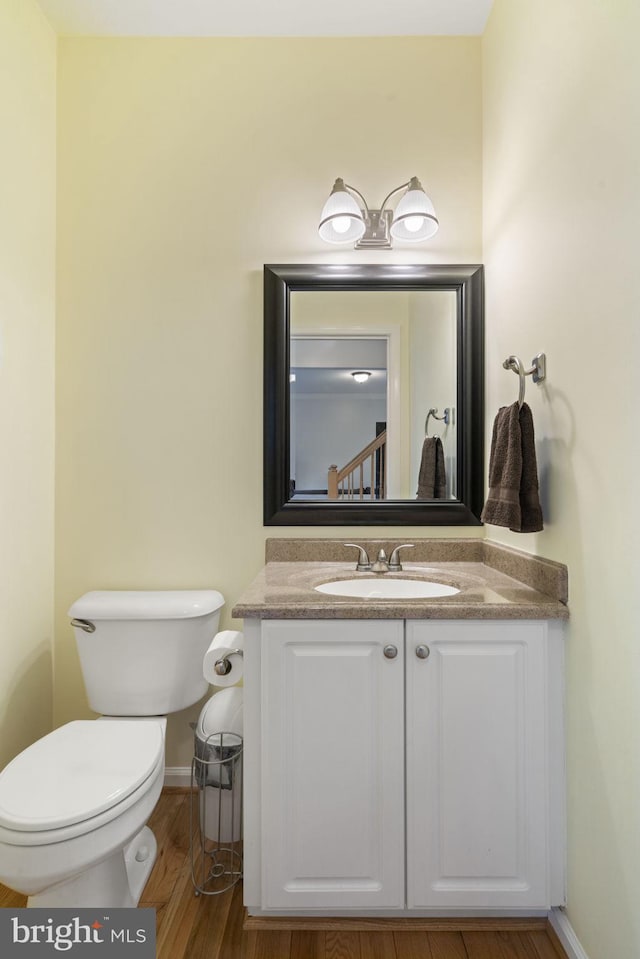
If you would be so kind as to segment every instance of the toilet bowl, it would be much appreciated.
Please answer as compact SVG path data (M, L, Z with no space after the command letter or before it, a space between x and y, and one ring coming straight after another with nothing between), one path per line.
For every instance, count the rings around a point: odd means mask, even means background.
M97 720L71 722L40 740L19 755L0 775L0 878L7 885L29 896L29 906L94 905L135 906L155 859L155 838L145 824L160 796L164 772L164 720L102 722Z
M95 690L102 706L114 706L113 715L67 723L25 749L0 774L0 882L28 896L29 907L136 907L155 860L157 847L152 831L145 825L159 798L163 783L166 718L152 712L174 711L197 701L202 695L202 657L217 628L223 598L215 591L112 592L89 593L70 608L77 640L90 634L94 647L87 646L80 655L91 704L95 709ZM78 618L78 604L84 618Z

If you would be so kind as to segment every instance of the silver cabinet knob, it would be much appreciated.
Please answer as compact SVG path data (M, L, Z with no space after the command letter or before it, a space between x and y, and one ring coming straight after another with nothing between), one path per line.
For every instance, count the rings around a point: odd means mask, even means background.
M397 646L390 644L383 647L383 653L386 659L393 659L397 657L398 651Z
M428 646L423 644L421 644L416 647L415 652L417 657L424 660L428 658L430 654L430 650Z

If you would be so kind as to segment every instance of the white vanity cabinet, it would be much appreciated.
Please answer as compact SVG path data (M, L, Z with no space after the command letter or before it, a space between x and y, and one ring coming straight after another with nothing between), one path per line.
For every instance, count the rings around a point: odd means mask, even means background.
M442 914L456 912L545 910L564 900L562 672L562 628L552 621L394 620L252 620L245 623L245 900L250 912Z
M407 907L433 909L546 909L564 902L563 857L563 788L562 639L557 625L546 621L429 621L406 623L406 659Z
M264 621L262 628L262 800L263 908L401 908L404 904L404 642L402 622Z

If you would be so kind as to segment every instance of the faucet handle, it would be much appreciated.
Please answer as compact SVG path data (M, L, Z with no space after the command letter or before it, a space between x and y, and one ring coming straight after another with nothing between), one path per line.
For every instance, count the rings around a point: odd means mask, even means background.
M358 560L356 566L356 571L367 571L371 569L371 562L365 548L357 544L351 543L344 543L344 547L353 547L359 550Z
M402 571L402 565L399 559L399 550L407 548L415 548L415 544L400 544L392 552L388 563L390 571Z

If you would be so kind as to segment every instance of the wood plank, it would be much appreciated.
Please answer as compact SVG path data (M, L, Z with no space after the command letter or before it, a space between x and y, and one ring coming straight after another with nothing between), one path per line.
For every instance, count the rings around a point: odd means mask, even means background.
M233 888L221 894L208 896L202 895L196 897L199 905L192 923L187 942L185 952L186 959L216 959L223 947L224 938L226 933L235 889Z
M327 930L325 937L325 953L326 959L361 959L361 944L359 934L354 932L349 932L334 930Z
M0 884L0 908L22 908L26 907L28 897Z
M505 943L500 938L496 932L490 931L480 932L472 931L470 932L464 932L462 936L468 959L514 959L513 954L509 951L505 951Z
M296 930L291 933L291 938L290 959L325 959L326 955L326 934L323 932L315 932L303 930Z
M432 959L468 959L467 953L462 936L460 932L429 932L428 937Z
M288 959L290 954L291 942L291 932L285 931L270 931L258 934L252 959Z
M243 941L240 959L255 959L257 950L257 945L258 939L261 933L256 931L249 931L243 930Z
M397 959L397 954L395 945L394 934L391 932L376 931L374 932L362 932L359 934L360 938L361 959Z
M550 923L545 931L533 931L529 933L529 937L535 948L538 959L567 959L566 953L563 948L553 928Z
M238 882L231 891L231 904L227 919L221 944L217 954L217 959L240 959L242 953L244 932L243 931L244 910L242 894L242 883ZM215 954L211 953L210 959L214 959Z
M201 897L196 897L191 879L190 871L185 868L175 887L166 909L166 914L163 920L157 942L157 959L183 959L188 956L187 949L192 928L197 920Z
M167 793L163 790L159 800L152 813L147 824L152 829L160 846L167 833L168 827L185 800L185 793Z
M531 933L519 933L514 936L512 946L514 950L514 955L519 959L539 959L539 956L533 943L529 937Z
M190 796L174 792L163 798L156 808L150 824L158 842L158 855L143 894L144 900L168 902L189 857L190 846L189 841L189 812Z
M423 931L397 931L393 933L397 959L432 959L432 953L429 944L428 934Z

